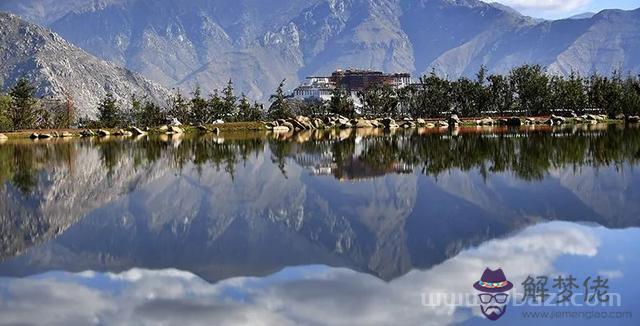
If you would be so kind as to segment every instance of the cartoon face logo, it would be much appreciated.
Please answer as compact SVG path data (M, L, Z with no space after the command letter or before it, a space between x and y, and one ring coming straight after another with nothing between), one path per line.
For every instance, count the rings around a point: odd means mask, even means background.
M500 269L493 271L488 268L483 273L480 281L474 283L473 287L482 293L478 294L480 301L482 314L489 320L495 321L502 317L506 312L509 294L507 292L513 288L513 284L507 280L504 272Z

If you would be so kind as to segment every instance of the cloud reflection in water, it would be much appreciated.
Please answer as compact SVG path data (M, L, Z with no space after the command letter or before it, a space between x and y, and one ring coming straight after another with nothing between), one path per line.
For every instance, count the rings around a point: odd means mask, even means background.
M600 270L616 270L622 268L614 263L623 264L620 260L607 260L607 264L599 264L601 247L615 245L610 242L602 243L602 235L611 233L621 237L637 232L633 230L613 231L602 228L563 222L553 222L530 227L507 238L488 241L476 248L470 249L426 271L413 271L389 283L369 275L345 269L320 266L291 267L265 278L234 278L210 284L190 273L174 270L153 271L136 269L118 274L89 272L74 274L54 272L24 279L8 278L0 279L0 292L3 298L0 308L1 324L20 323L50 325L98 324L211 325L287 325L291 324L322 325L387 325L442 324L459 322L475 317L475 309L441 307L436 309L421 306L421 292L466 293L485 267L502 267L514 283L519 284L526 276L570 272L557 270L558 262L568 257L577 257L589 260L589 266L597 265ZM620 256L632 249L621 247Z

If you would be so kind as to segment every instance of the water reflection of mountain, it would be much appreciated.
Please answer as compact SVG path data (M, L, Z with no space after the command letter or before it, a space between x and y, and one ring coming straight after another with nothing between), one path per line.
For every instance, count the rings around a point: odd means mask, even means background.
M211 281L238 275L267 275L286 266L317 264L346 267L369 273L389 281L415 268L427 268L456 254L461 250L543 220L591 221L612 228L639 226L640 204L639 174L631 168L637 164L640 140L636 129L585 132L529 133L526 138L512 135L472 134L461 136L401 134L391 137L360 138L351 136L338 140L328 137L302 143L261 139L235 140L206 139L165 142L160 141L49 144L0 147L0 153L18 163L26 152L38 163L27 171L20 162L1 174L6 182L2 189L2 238L17 234L30 241L2 241L4 255L13 255L31 247L27 252L0 265L2 275L27 275L53 269L74 271L91 270L121 271L136 267L189 269ZM331 176L315 176L305 163L333 165ZM61 147L73 149L72 160L54 160ZM83 178L72 177L70 163L85 166ZM386 169L390 166L412 166L415 173ZM65 188L61 196L50 195ZM33 246L58 235L43 245ZM16 182L25 179L27 187Z

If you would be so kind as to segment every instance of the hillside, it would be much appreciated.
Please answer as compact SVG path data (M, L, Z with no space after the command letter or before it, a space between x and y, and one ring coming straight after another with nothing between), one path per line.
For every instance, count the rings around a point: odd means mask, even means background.
M38 97L64 99L68 93L73 99L78 117L95 117L98 103L109 91L124 104L129 103L132 94L147 95L150 99L159 103L163 102L169 94L165 88L149 81L140 75L97 58L72 45L56 34L42 27L24 21L14 15L0 13L0 83L0 89L5 90L13 86L20 77L27 77L36 87Z
M181 87L189 91L198 84L208 91L222 88L228 79L233 79L238 89L253 98L265 100L283 78L287 79L289 88L293 88L305 75L326 74L337 68L354 67L411 72L415 77L432 70L451 78L475 74L482 63L492 72L502 73L514 66L528 63L546 65L552 73L568 74L573 70L586 74L596 71L608 73L615 68L635 72L640 71L640 11L607 10L586 18L546 21L527 17L508 7L474 0L282 0L265 2L254 0L225 1L185 0L131 0L75 1L40 7L41 0L11 1L0 4L0 10L10 10L41 24L46 24L71 42L99 57L124 66L168 87Z

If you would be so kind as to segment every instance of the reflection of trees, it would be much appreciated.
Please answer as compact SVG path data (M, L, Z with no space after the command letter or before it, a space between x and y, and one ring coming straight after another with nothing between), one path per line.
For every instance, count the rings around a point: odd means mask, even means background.
M286 156L290 155L293 147L293 143L287 141L279 140L275 140L270 143L270 148L272 155L272 162L277 165L281 172L286 178Z
M444 133L421 135L414 133L400 133L393 135L367 137L357 140L355 133L344 137L333 137L328 133L317 133L296 142L289 140L267 140L262 137L249 137L234 139L223 139L215 137L199 137L174 140L149 139L145 141L102 140L94 143L85 141L3 144L0 148L0 183L9 182L23 193L29 193L36 187L38 171L45 168L71 164L75 161L76 149L82 147L97 148L103 167L112 175L127 160L132 160L135 168L144 168L155 162L161 161L180 172L187 164L192 164L200 171L209 166L219 170L223 169L233 177L237 166L262 153L268 142L272 162L286 175L287 158L293 159L300 165L340 179L373 177L391 173L410 172L412 168L419 168L427 175L437 175L451 169L469 170L476 169L486 177L489 173L510 172L523 180L541 180L550 169L611 166L621 168L625 165L636 165L640 160L640 130L613 127L608 130L544 131L494 133L472 133L455 136Z
M0 146L0 185L8 181L22 193L27 194L31 193L35 188L37 184L37 172L46 166L56 166L69 164L69 158L75 154L75 152L70 144L64 143L54 146L44 143L36 144L22 143L14 145L4 145Z
M530 131L526 133L471 133L460 136L438 133L430 135L403 134L364 138L360 143L360 150L356 151L356 143L353 136L344 140L322 141L311 140L314 152L330 152L333 159L330 167L335 178L374 176L405 171L407 166L420 167L423 173L430 175L436 175L451 169L469 170L478 169L485 177L488 173L509 172L524 180L541 180L549 170L556 168L591 166L597 167L614 165L620 167L624 164L637 164L640 157L640 132L636 129L611 128L603 131ZM301 154L299 149L309 149L311 145L304 145L282 155L296 156Z
M525 135L516 133L499 135L471 134L450 139L443 137L422 137L412 136L406 147L400 149L402 158L406 162L423 167L424 173L435 175L453 168L468 170L475 168L487 172L513 172L516 176L525 180L541 180L550 169L557 168L590 166L595 167L638 163L638 151L640 147L640 134L637 130L627 129L610 129L609 131L599 132L579 131L575 133L567 132L532 132Z

